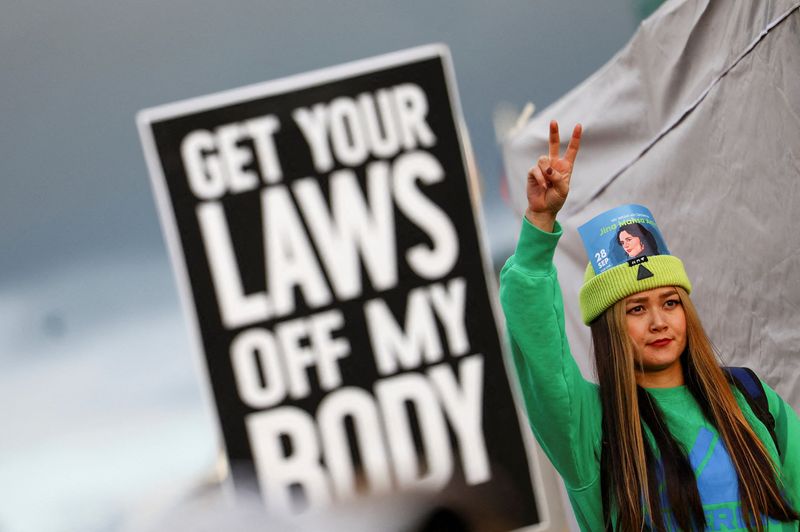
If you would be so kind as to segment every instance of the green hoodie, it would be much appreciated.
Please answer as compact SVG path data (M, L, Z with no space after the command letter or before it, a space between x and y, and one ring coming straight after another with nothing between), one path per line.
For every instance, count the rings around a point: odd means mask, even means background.
M539 443L563 479L579 525L585 531L603 531L600 474L601 408L598 386L584 379L571 353L565 333L562 297L553 260L556 245L561 235L561 228L557 223L553 233L543 232L524 219L515 254L509 258L501 273L500 298L506 318L511 348L531 427ZM687 451L696 476L709 530L745 530L739 510L738 482L729 456L714 427L706 420L693 396L685 386L647 390L656 400L663 413L669 430ZM733 391L745 416L779 467L786 496L795 509L800 509L800 422L795 412L774 391L764 384L771 413L776 421L775 431L781 451L779 456L769 432L757 418L737 389ZM798 522L788 523L769 521L768 531L798 531Z

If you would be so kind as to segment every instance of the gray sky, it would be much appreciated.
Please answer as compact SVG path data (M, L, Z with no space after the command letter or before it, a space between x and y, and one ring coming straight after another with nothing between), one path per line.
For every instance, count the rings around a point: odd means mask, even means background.
M631 0L611 0L599 5L583 0L511 2L321 2L193 1L151 2L74 0L47 4L35 1L6 6L0 24L0 70L3 74L0 114L3 118L0 169L3 179L0 207L4 219L0 232L0 269L5 277L59 266L62 262L126 250L162 254L164 249L134 123L134 114L141 108L266 80L430 42L444 42L451 47L464 111L479 165L486 181L487 207L497 207L497 178L502 170L492 126L492 109L505 100L520 107L531 100L541 109L598 68L627 41L636 26Z

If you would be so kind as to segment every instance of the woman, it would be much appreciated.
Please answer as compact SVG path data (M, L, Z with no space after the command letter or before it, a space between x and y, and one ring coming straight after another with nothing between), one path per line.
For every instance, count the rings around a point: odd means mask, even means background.
M639 223L631 223L620 227L616 234L616 241L625 252L629 258L635 258L646 255L658 255L659 252L657 244L652 234Z
M647 267L654 275L638 280L634 268L624 263L596 275L589 266L579 300L584 320L591 328L599 386L584 380L569 350L564 330L563 304L552 259L562 229L554 219L567 198L573 165L580 146L581 126L576 126L564 157L560 156L558 125L551 122L549 152L529 171L527 189L528 206L516 250L501 272L501 296L514 357L532 429L542 447L564 480L578 522L583 530L790 530L798 530L800 501L800 422L790 406L764 384L770 412L775 419L776 442L741 393L727 381L688 296L691 286L680 260L668 254L648 258Z

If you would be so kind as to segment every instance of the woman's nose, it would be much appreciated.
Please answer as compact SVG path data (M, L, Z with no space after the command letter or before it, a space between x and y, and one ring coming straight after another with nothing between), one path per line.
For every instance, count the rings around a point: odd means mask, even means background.
M661 330L667 327L667 323L662 314L658 309L650 313L651 319L650 326L652 330Z

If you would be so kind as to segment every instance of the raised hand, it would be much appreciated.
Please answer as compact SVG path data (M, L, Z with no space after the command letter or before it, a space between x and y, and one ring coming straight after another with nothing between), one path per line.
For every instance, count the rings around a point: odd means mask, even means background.
M574 128L568 147L562 158L559 154L560 148L560 141L558 123L554 120L550 123L549 146L549 154L539 157L537 164L529 170L527 178L527 190L528 207L525 214L526 218L540 229L551 232L557 214L566 200L569 190L570 181L574 164L580 145L582 126L578 123Z

